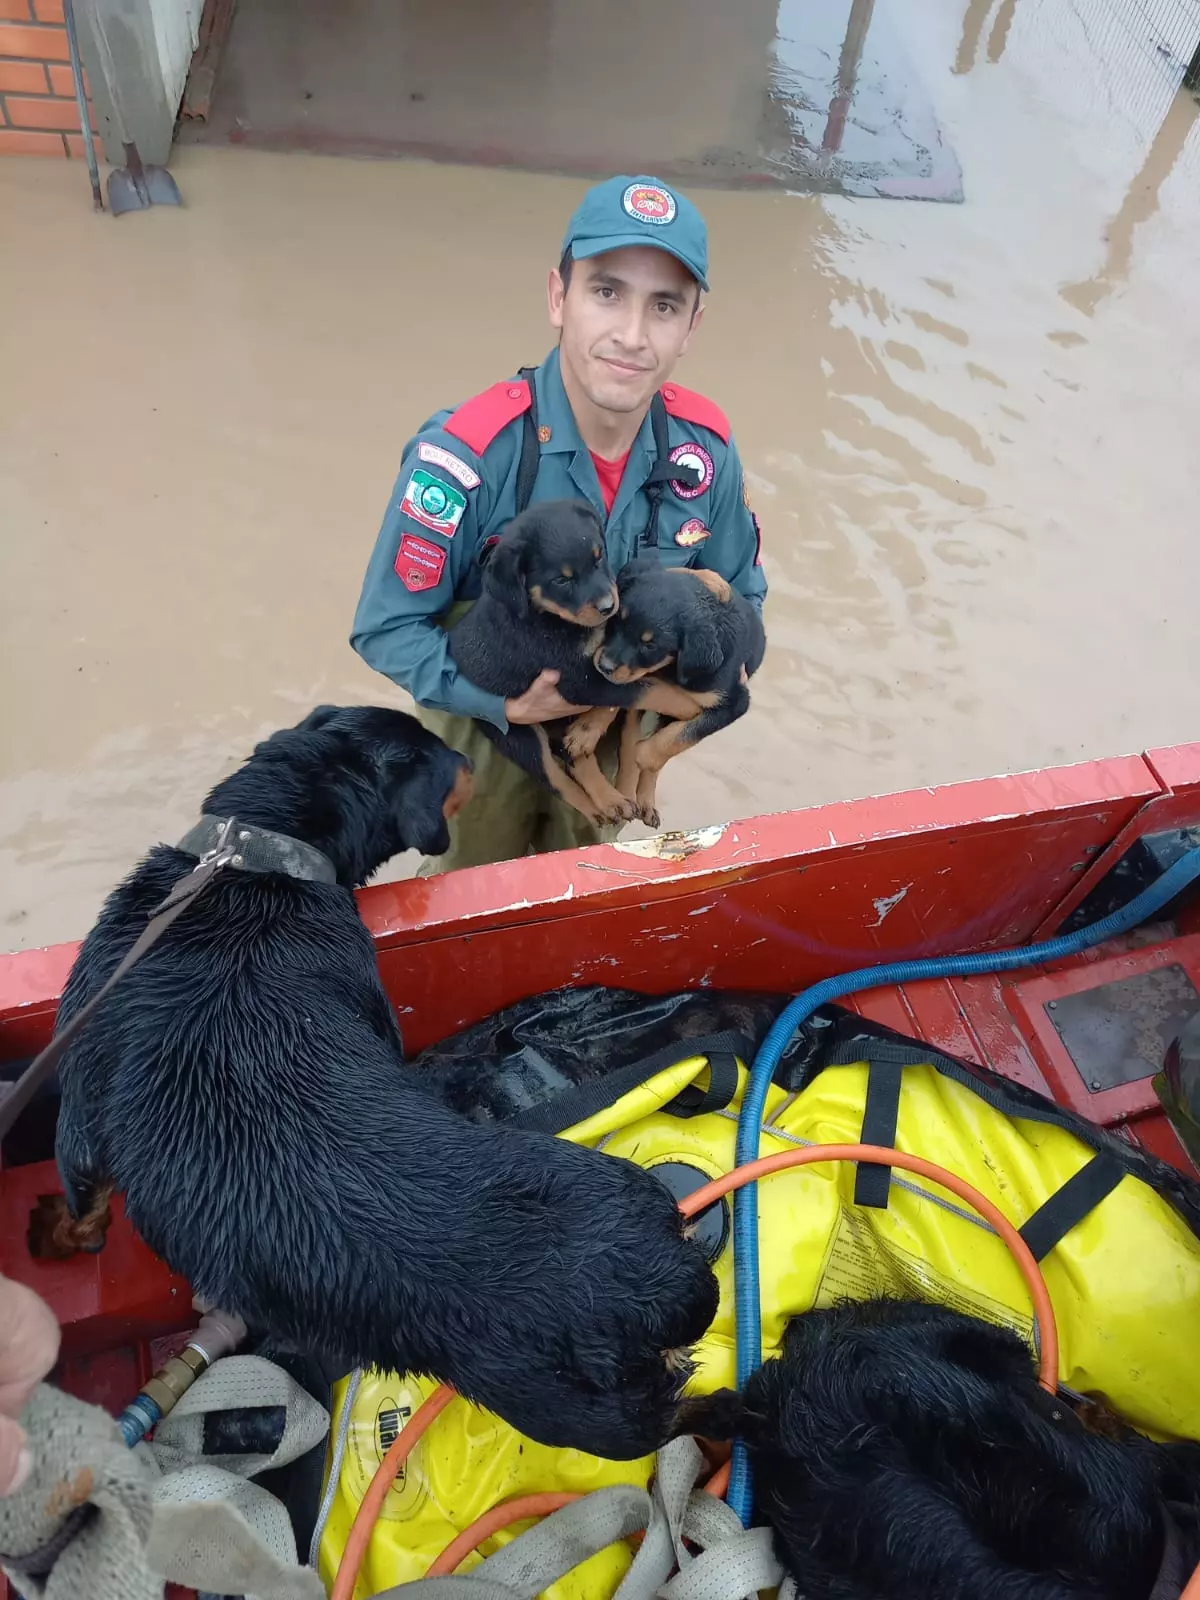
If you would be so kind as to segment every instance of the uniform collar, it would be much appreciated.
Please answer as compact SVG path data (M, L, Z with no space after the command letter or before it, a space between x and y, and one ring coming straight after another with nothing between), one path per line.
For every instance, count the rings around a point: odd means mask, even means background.
M534 374L541 454L570 454L572 458L569 470L575 485L603 516L603 502L589 450L582 440L562 382L558 351L555 347ZM633 443L609 521L615 521L642 487L655 459L653 429L648 411ZM548 427L551 436L544 437Z

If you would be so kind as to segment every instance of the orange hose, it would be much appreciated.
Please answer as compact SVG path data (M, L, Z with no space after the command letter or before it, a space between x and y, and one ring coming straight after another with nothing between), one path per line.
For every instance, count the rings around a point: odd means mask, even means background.
M825 1162L850 1161L897 1168L926 1177L970 1204L990 1225L1007 1246L1024 1278L1039 1324L1041 1350L1039 1382L1052 1394L1057 1393L1059 1358L1057 1326L1048 1292L1037 1261L1016 1228L992 1202L961 1178L927 1159L883 1147L864 1144L829 1144L785 1151L750 1162L696 1190L679 1203L681 1212L686 1218L697 1214L734 1189L789 1168Z
M499 1504L483 1514L449 1544L430 1566L427 1575L432 1577L452 1574L466 1557L497 1532L520 1521L547 1516L580 1498L577 1492L542 1492L527 1494ZM704 1492L718 1498L724 1497L729 1481L732 1462L726 1461L713 1474L704 1487Z
M433 1577L452 1574L466 1557L497 1532L523 1520L544 1517L579 1499L580 1494L567 1492L543 1492L524 1495L492 1507L453 1540L429 1567L427 1576Z
M454 1390L443 1384L426 1399L386 1452L369 1485L353 1521L331 1593L331 1600L352 1600L362 1562L384 1502L398 1471L430 1425L456 1395Z
M1052 1394L1057 1392L1059 1350L1056 1318L1039 1265L1016 1228L989 1199L960 1177L926 1159L884 1147L862 1144L829 1144L788 1150L750 1162L699 1188L678 1204L684 1217L694 1216L733 1190L786 1169L825 1162L851 1161L898 1168L928 1178L966 1202L986 1220L1010 1251L1028 1289L1038 1321L1041 1347L1039 1383ZM360 1568L376 1521L396 1473L434 1419L454 1397L454 1391L444 1384L425 1401L386 1453L374 1475L353 1522L329 1600L352 1600ZM478 1543L509 1523L559 1508L547 1506L541 1513L528 1509L514 1512L513 1508L554 1500L563 1505L576 1497L546 1493L520 1497L493 1508L450 1544L430 1569L431 1575L451 1572ZM704 1488L708 1493L723 1494L728 1484L729 1464L724 1464ZM1200 1568L1186 1589L1182 1600L1200 1600ZM443 1565L454 1554L453 1565ZM475 1544L464 1543L473 1534Z

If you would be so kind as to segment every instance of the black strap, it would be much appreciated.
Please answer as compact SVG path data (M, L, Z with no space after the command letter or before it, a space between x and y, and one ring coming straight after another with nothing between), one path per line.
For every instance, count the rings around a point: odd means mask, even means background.
M688 1085L670 1102L662 1108L664 1112L679 1118L688 1119L725 1110L735 1098L738 1085L738 1062L735 1054L711 1050L708 1054L709 1086L702 1090L694 1084Z
M173 923L203 891L216 873L228 863L230 851L226 850L200 865L174 885L165 899L151 911L145 928L102 985L36 1057L7 1091L0 1086L0 1138L7 1134L42 1084L49 1079L70 1045L86 1025L108 994L157 942Z
M1042 1261L1074 1227L1111 1194L1127 1174L1117 1161L1107 1154L1098 1154L1043 1203L1018 1231L1037 1261Z
M557 1134L606 1108L662 1070L692 1056L706 1056L710 1063L710 1080L714 1071L712 1056L731 1055L748 1062L754 1054L754 1042L737 1031L727 1030L715 1034L679 1039L632 1063L572 1088L557 1096L505 1119L505 1125L542 1133Z
M663 492L666 484L671 481L678 481L690 487L699 487L703 477L695 468L671 462L666 408L661 393L656 392L651 402L650 415L656 459L642 488L650 504L650 514L640 542L643 547L657 547L659 519Z
M531 402L523 417L522 444L517 476L514 515L520 515L530 503L540 464L540 444L538 426L535 369L523 368L519 370L519 378L528 384Z
M870 1061L868 1065L867 1089L860 1137L862 1143L895 1148L903 1070L898 1063L886 1061ZM854 1201L857 1206L887 1209L892 1168L883 1166L860 1164L856 1173Z

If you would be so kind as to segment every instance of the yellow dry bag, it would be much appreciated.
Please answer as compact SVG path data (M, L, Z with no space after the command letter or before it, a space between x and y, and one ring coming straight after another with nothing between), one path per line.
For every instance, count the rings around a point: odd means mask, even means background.
M1200 1241L1170 1203L1136 1172L1138 1157L1099 1137L1094 1148L1054 1106L928 1062L902 1060L880 1048L879 1059L825 1067L798 1093L771 1087L759 1146L762 1155L808 1144L872 1142L920 1155L967 1179L1018 1225L1040 1261L1059 1324L1062 1384L1101 1399L1136 1427L1155 1436L1200 1436L1200 1367L1193 1352L1200 1319ZM933 1301L1013 1328L1037 1342L1026 1289L1006 1246L969 1209L922 1178L843 1163L788 1170L758 1184L764 1357L774 1356L789 1318L812 1308L880 1295ZM431 1426L386 1499L359 1578L362 1597L421 1576L450 1541L492 1505L522 1494L553 1490L585 1492L617 1482L648 1483L653 1458L626 1464L536 1445L487 1413L456 1400ZM739 1060L681 1059L560 1135L670 1176L675 1192L690 1168L692 1186L732 1170L745 1069ZM358 1504L389 1443L436 1384L397 1375L358 1374L336 1385L324 1524L319 1543L321 1576L331 1583ZM696 1353L694 1393L735 1383L732 1251L726 1201L702 1219L720 1286L719 1313ZM593 1600L613 1593L630 1561L623 1545L601 1552L546 1592L553 1600ZM484 1545L484 1555L523 1530L520 1525ZM712 1094L718 1069L730 1079L726 1093Z

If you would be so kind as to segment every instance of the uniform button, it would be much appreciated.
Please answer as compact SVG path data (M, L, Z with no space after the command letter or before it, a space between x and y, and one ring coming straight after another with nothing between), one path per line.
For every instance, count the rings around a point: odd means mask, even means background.
M514 399L521 398L523 392L521 387L517 386L513 386L509 388L508 393L509 397Z
M662 392L665 400L673 402L676 398L676 390L672 387L664 387Z

